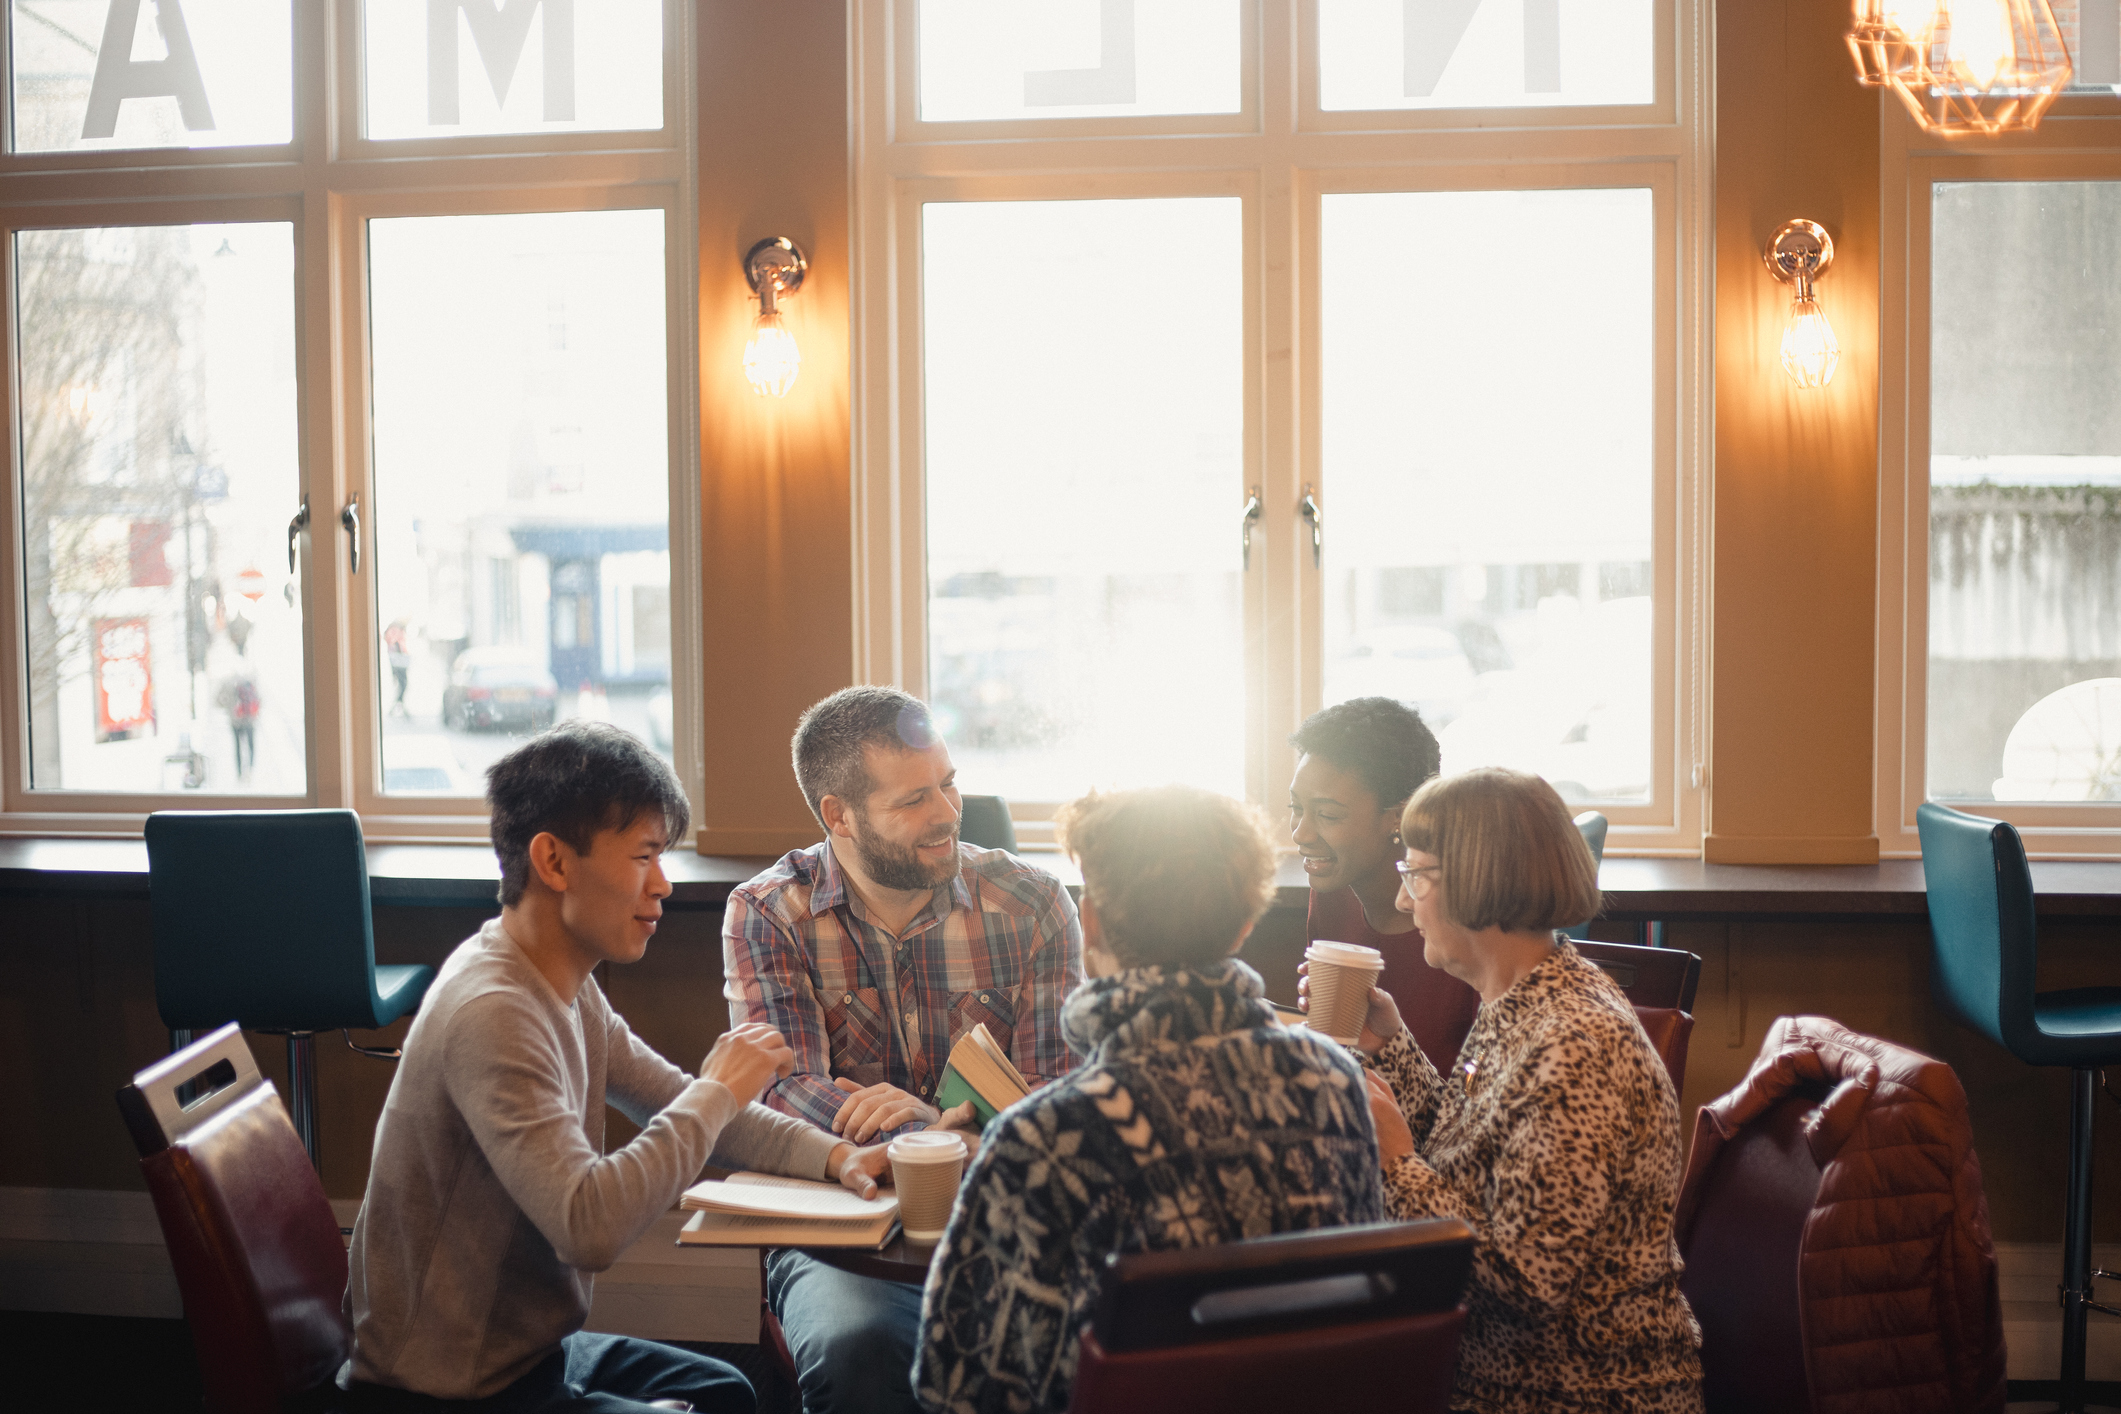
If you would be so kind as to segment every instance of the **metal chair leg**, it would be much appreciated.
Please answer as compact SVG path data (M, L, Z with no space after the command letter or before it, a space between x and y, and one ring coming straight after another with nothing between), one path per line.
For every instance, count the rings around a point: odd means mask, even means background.
M289 1105L290 1117L314 1168L321 1172L317 1118L316 1054L314 1032L289 1032L286 1041L289 1084Z
M2072 1076L2069 1171L2066 1195L2060 1384L2061 1408L2068 1412L2084 1408L2089 1305L2093 1302L2091 1267L2091 1207L2093 1176L2093 1134L2096 1070L2076 1069Z

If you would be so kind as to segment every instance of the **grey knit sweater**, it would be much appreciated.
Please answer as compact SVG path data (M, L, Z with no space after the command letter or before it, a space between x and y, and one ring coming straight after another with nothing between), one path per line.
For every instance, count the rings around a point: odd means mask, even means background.
M410 1031L379 1122L366 1197L354 1232L345 1307L356 1333L351 1377L454 1400L493 1395L526 1373L587 1319L594 1272L607 1268L671 1206L707 1163L821 1179L837 1137L736 1098L721 1084L690 1078L633 1036L591 977L567 1006L495 919L452 952ZM631 1144L603 1153L606 1103L645 1127Z

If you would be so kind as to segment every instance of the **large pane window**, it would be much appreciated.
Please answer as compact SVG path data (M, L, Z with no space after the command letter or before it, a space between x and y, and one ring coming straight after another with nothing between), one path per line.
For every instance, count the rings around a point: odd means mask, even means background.
M479 795L484 767L532 732L566 717L610 719L670 752L671 600L663 214L662 210L377 219L368 224L374 395L375 564L383 790L403 794Z
M30 0L9 0L15 151L34 152L108 148L206 147L287 143L292 135L291 0Z
M288 569L286 524L299 505L291 226L283 223L27 230L16 235L21 487L31 749L29 779L35 789L131 793L198 791L294 795L307 789L301 599Z
M1322 590L1325 613L1324 701L1379 694L1412 702L1439 735L1447 772L1494 764L1540 773L1573 802L1638 802L1650 795L1652 730L1653 205L1648 189L1331 194L1323 200L1324 478L1330 508ZM1598 278L1584 279L1583 251L1600 249Z
M1927 783L1931 797L1965 802L2121 801L2121 401L2121 292L2112 275L2121 265L2121 181L1943 182L1933 187Z
M929 687L964 778L978 789L1030 801L1068 799L1090 785L1127 786L1177 780L1243 793L1244 659L1238 518L1243 482L1243 302L1241 206L1235 199L943 203L926 205L922 225ZM1184 259L1145 266L1143 252L1184 252Z
M361 811L371 839L484 836L483 768L536 726L573 716L603 717L641 734L691 777L698 752L679 740L695 616L673 585L690 573L690 478L670 388L691 384L693 302L668 279L670 224L693 208L688 111L694 6L654 0L0 0L7 58L0 226L12 362L0 556L13 587L0 641L16 689L1 703L0 826L107 834L156 809L345 804Z

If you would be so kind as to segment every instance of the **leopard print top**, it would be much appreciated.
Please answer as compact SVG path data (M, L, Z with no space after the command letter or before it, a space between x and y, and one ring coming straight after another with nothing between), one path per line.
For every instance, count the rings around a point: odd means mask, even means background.
M1457 1216L1473 1226L1479 1242L1467 1296L1469 1315L1451 1407L1487 1414L1521 1411L1701 1411L1699 1328L1681 1292L1672 1217L1682 1171L1677 1102L1667 1073L1616 984L1561 939L1555 952L1479 1013L1448 1079L1441 1077L1404 1028L1375 1058L1407 1117L1417 1150L1385 1165L1386 1207L1395 1218Z

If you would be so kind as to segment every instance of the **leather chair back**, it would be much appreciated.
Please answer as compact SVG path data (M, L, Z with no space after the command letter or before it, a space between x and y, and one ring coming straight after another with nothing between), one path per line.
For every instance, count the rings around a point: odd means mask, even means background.
M2070 1065L2074 1058L2035 1024L2037 939L2031 875L2019 834L2011 823L1979 818L1926 801L1917 810L1933 949L1933 990L1938 1003L1957 1020L2032 1064Z
M1675 1096L1682 1094L1684 1083L1694 1018L1688 1013L1671 1008L1656 1008L1635 1006L1635 1013L1653 1047L1664 1066L1672 1083Z
M1637 1017L1669 1073L1676 1094L1683 1089L1693 1018L1690 1014L1698 986L1701 963L1700 956L1675 948L1653 948L1614 943L1575 941L1576 951L1611 975L1634 1006Z
M1071 1409L1076 1414L1280 1414L1330 1403L1334 1408L1392 1410L1396 1414L1442 1414L1447 1411L1466 1314L1462 1307L1443 1312L1359 1323L1306 1332L1257 1335L1241 1340L1162 1351L1106 1352L1091 1329L1083 1333Z
M341 1311L349 1268L337 1221L309 1158L271 1084L260 1075L238 1028L232 1024L150 1066L118 1093L119 1106L135 1142L178 1282L211 1414L281 1414L283 1399L325 1385L351 1353L352 1336ZM185 1105L182 1095L196 1087L208 1092Z
M1626 944L1588 941L1575 943L1576 952L1606 971L1636 1007L1670 1008L1689 1013L1695 1001L1701 968L1701 957L1677 948L1655 948Z
M350 810L162 811L148 816L144 832L149 855L156 995L165 1026L200 1031L235 1019L251 1029L297 1031L379 1027L404 1008L389 1012L377 991L366 858L358 817Z
M1348 1407L1386 1407L1412 1414L1447 1410L1465 1314L1460 1302L1472 1258L1473 1234L1462 1222L1446 1219L1286 1234L1197 1248L1111 1257L1092 1322L1084 1330L1071 1408L1076 1412L1156 1410L1161 1414L1276 1414L1318 1403L1323 1394Z
M961 797L960 837L963 842L987 849L997 849L1015 853L1019 847L1006 800L998 795L966 795Z
M1802 1235L1818 1194L1822 1176L1802 1129L1824 1095L1794 1094L1781 1099L1725 1145L1705 1179L1699 1209L1688 1234L1681 1288L1701 1325L1704 1404L1710 1414L1786 1414L1811 1408L1800 1312L1798 1265Z

